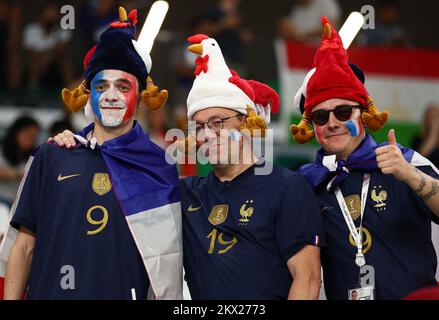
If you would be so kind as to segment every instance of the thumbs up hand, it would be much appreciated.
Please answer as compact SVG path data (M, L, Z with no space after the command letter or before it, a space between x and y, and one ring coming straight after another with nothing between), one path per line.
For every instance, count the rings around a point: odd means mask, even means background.
M391 129L388 134L388 145L381 147L376 149L376 160L380 169L383 174L388 175L392 175L400 181L407 182L413 172L412 167L406 160L403 156L401 151L397 145L394 129Z

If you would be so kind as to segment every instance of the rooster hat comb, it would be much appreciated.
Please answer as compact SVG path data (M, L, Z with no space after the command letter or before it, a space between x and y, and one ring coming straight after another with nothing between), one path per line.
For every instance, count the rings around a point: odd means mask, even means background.
M168 97L168 92L164 90L159 91L149 76L152 64L150 55L141 48L135 40L136 27L137 21L137 10L133 10L127 15L126 11L123 7L119 7L119 21L113 22L110 26L100 37L99 41L86 55L84 59L85 79L78 87L72 90L66 89L62 89L62 100L71 112L77 112L84 108L88 102L90 89L90 84L94 76L101 71L107 69L112 69L124 71L133 75L138 79L139 86L142 90L141 97L143 104L152 110L156 110L162 107L165 103Z
M253 137L254 129L259 129L262 136L265 136L265 131L270 121L270 112L279 112L279 97L275 90L266 85L256 81L243 79L233 70L229 69L226 63L221 50L216 40L205 35L200 34L188 38L188 42L192 44L188 50L199 55L196 60L196 67L195 72L196 78L187 99L188 115L188 119L192 120L194 114L201 110L214 107L220 107L235 110L247 116L246 123L240 130L248 129Z
M308 142L314 137L314 132L311 128L312 124L309 116L314 107L324 101L335 98L346 99L358 102L364 108L362 114L362 120L366 127L374 131L378 131L387 122L389 111L380 112L364 86L364 74L356 65L349 64L347 53L343 46L342 40L338 34L325 16L321 18L324 31L320 46L317 51L314 60L315 67L306 76L303 84L295 98L295 104L300 107L300 110L303 115L301 122L297 125L292 125L290 129L295 141L301 144Z

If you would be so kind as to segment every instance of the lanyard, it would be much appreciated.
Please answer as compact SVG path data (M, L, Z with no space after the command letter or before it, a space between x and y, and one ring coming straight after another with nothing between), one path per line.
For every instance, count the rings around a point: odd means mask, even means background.
M371 174L365 174L363 180L361 196L361 214L360 227L358 231L352 218L345 200L341 191L338 185L335 189L335 194L339 205L343 214L343 216L357 247L357 252L355 262L358 267L363 267L366 263L364 255L362 251L363 244L362 239L362 228L363 218L367 197L370 182Z

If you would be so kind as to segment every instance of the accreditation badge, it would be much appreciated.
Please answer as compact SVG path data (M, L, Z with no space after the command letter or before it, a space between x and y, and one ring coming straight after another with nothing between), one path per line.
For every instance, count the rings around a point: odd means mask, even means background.
M357 283L349 287L348 292L348 300L375 300L375 271L372 265L365 265L360 268L359 279Z
M375 291L374 287L355 287L348 290L348 300L374 300L374 295Z

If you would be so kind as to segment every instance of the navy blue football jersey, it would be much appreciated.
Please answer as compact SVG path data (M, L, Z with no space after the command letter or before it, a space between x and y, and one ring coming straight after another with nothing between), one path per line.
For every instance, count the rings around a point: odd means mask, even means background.
M315 197L309 184L303 177L289 170L274 166L272 173L264 176L255 174L255 165L231 181L221 182L212 171L207 177L190 177L182 181L183 235L185 277L193 299L286 299L292 284L292 279L286 262L306 245L320 246L323 228Z
M99 152L81 147L73 150L62 149L50 144L44 144L37 149L22 188L11 224L16 228L22 226L35 233L36 241L29 282L29 299L132 299L134 291L137 299L146 299L149 286L147 273L120 206L117 200L103 160Z
M409 186L390 175L384 175L376 170L371 177L363 220L363 251L365 255L367 264L372 266L375 270L375 289L376 299L400 299L418 289L435 285L436 255L431 238L431 220L438 222L438 218L434 215L421 198L415 194ZM357 249L349 231L334 193L326 191L326 187L320 187L316 192L320 207L326 233L327 247L322 250L322 261L325 291L328 299L347 299L349 287L357 283L359 279L359 269L355 264L355 256ZM360 203L363 173L353 172L339 185L355 224L359 228L361 219L360 214ZM423 171L437 179L436 174L429 168L423 167Z

